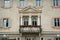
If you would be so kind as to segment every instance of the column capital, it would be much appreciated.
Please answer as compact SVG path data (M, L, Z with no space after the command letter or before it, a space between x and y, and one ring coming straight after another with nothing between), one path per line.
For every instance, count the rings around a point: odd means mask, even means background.
M19 16L22 18L24 16Z

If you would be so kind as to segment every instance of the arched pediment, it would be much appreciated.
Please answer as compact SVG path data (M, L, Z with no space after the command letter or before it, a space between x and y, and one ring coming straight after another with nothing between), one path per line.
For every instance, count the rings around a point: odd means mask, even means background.
M19 13L27 13L25 12L32 13L30 12L41 13L42 11L43 10L38 10L33 7L29 6L30 7L25 7L23 10L19 10Z

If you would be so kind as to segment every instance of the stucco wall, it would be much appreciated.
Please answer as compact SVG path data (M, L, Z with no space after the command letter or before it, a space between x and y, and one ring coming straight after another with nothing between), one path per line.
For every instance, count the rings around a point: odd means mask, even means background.
M60 9L58 8L52 8L52 0L42 0L42 7L43 5L41 16L41 20L42 30L45 31L60 31L60 30L55 29L52 27L54 27L52 23L53 20L52 19L56 17L60 17ZM6 18L6 17L10 19L11 23L10 21L10 27L12 27L8 30L0 30L2 32L18 32L19 30L19 21L20 23L19 18L20 16L18 6L18 2L20 1L16 0L13 0L11 6L13 6L9 9L1 8L1 2L2 4L1 0L0 1L0 19L5 18ZM35 0L31 1L33 2ZM28 5L27 3L26 5ZM31 3L31 2L30 1L30 3ZM34 5L35 5L35 4L34 3Z

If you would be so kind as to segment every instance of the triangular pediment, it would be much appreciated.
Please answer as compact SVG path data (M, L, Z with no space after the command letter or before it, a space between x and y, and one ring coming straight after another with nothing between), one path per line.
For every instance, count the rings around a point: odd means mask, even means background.
M27 12L35 12L36 10L29 8L31 9L24 10Z
M38 10L30 6L25 8L23 8L25 9L18 11L23 13L24 12L35 12L39 13L37 12L41 13L41 10Z

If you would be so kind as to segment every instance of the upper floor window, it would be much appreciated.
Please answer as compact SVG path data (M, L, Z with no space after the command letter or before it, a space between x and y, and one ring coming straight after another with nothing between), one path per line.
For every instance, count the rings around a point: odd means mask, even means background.
M20 0L19 4L20 6L24 6L24 0Z
M40 0L36 0L36 6L40 6Z
M60 37L59 37L57 38L56 39L56 40L60 40Z
M58 26L59 28L60 24L60 18L54 18L54 26Z
M4 27L8 27L8 20L9 19L5 18L3 20L3 25Z
M53 0L53 5L56 6L60 6L60 0Z
M37 18L36 17L32 17L32 25L35 26L37 25Z
M27 27L28 23L28 16L24 16L23 18L24 22L23 20L24 25L26 25Z
M54 6L58 6L58 0L53 0L53 4Z
M4 0L4 6L6 7L10 7L10 0Z

